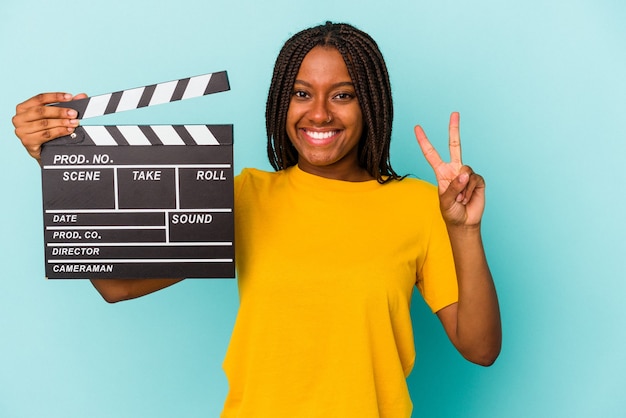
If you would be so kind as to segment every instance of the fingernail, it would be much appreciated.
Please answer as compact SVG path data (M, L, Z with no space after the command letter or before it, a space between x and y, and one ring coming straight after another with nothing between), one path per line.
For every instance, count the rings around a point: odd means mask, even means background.
M461 202L464 198L463 194L461 193L459 193L456 198L456 202Z
M67 93L66 92L63 96L65 100L70 100L72 97L73 96Z
M67 113L69 117L75 118L78 114L76 110L73 109L69 109Z
M77 126L79 124L79 120L77 119L72 119L71 121L70 119L70 124L73 126Z
M465 173L463 173L459 176L459 180L462 184L463 183L467 182L469 178L469 174Z

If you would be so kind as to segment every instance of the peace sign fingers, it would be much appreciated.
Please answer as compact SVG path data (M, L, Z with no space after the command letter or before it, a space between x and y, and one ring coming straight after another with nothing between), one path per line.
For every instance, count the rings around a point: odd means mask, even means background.
M423 154L434 171L438 187L442 214L446 222L453 224L475 225L480 223L484 207L484 180L469 167L463 165L462 161L459 128L460 117L458 112L453 112L450 117L449 130L449 144L450 162L444 162L427 137L423 130L419 125L415 127L415 135Z
M461 150L460 135L459 125L460 121L460 116L458 112L453 112L450 117L449 128L449 148L451 163L458 166L462 166Z
M437 172L437 168L440 167L443 162L439 154L429 141L424 131L420 125L416 125L414 129L415 135L422 152L430 166Z
M450 117L449 132L449 141L450 163L444 162L439 154L429 141L423 129L419 125L414 128L416 138L424 156L435 173L440 192L444 193L451 181L459 175L462 165L460 140L459 129L459 112L453 112Z

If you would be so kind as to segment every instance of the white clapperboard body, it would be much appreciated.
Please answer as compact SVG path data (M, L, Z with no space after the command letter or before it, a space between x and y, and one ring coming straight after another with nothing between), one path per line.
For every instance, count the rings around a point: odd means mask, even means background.
M79 126L72 135L56 139L44 145L41 152L46 270L47 278L181 278L234 278L233 148L233 125L112 125L107 126ZM227 72L219 72L136 88L55 105L76 109L82 119L229 90Z

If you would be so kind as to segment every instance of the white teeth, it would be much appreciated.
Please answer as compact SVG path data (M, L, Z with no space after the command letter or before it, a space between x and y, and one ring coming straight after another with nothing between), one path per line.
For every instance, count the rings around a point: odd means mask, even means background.
M308 135L314 139L326 139L336 134L336 131L319 132L311 131L306 131L307 135Z

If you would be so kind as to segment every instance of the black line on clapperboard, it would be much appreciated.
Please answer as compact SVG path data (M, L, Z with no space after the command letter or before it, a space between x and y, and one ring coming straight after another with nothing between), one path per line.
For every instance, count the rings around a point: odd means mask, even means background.
M190 78L187 78L179 80L174 91L172 95L171 101L176 101L181 100L186 89L188 84L189 84Z
M122 97L123 91L119 91L121 92L116 92L112 94L108 104L104 112L104 114L108 114L115 113L116 110Z
M149 85L151 86L146 86L137 107L140 108L149 106L150 100L156 88L156 85Z
M153 145L162 145L162 142L151 127L149 126L140 126L139 128L146 137L152 146ZM195 145L193 144L186 144L189 145Z
M174 126L174 129L178 134L187 146L188 145L194 145L195 143L194 139L193 138L186 129L182 126Z
M114 125L109 125L111 126L106 126L105 128L108 132L119 145L130 145L123 134L120 131L118 127Z

